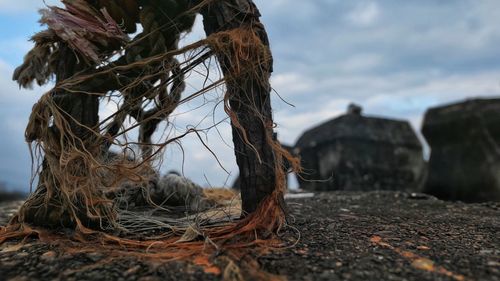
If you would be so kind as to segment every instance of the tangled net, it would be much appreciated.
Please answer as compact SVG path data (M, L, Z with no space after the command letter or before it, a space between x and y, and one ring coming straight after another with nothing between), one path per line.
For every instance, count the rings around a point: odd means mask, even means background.
M24 63L14 72L14 79L25 88L35 82L41 85L55 77L56 85L35 104L26 131L26 139L30 142L37 163L38 186L9 225L0 229L0 243L12 238L35 234L41 239L53 240L53 233L29 226L35 223L47 227L74 227L76 240L101 249L106 248L115 252L117 243L140 255L170 260L198 256L204 261L213 254L225 251L230 258L240 260L247 254L243 249L282 246L275 234L286 224L283 199L285 184L284 160L289 161L296 170L300 169L297 161L273 137L273 126L269 98L269 76L272 71L272 58L263 27L258 21L259 13L252 1L199 1L177 0L124 1L122 6L112 1L62 0L66 8L50 7L41 11L43 23L49 28L31 37L36 46L26 55ZM238 198L232 200L228 194L204 194L212 207L188 216L172 217L171 210L159 201L151 199L150 184L157 183L158 175L155 166L161 159L164 148L191 134L197 136L208 150L201 136L203 130L194 126L173 137L166 133L158 143L153 143L152 136L162 121L167 121L177 107L221 87L226 90L222 103L233 128L233 138L242 140L242 146L234 148L253 152L260 165L267 166L267 175L256 174L260 177L270 179L263 188L269 191L252 213L240 215L242 207ZM139 190L150 208L142 212L120 207L115 198L124 192L124 187ZM208 37L178 49L179 39L192 28L197 13L203 14ZM186 87L185 78L201 67L206 67L206 79L202 88L188 96L182 96ZM118 99L119 109L104 120L99 120L99 99ZM241 121L249 116L256 116L263 136L255 142L254 130L245 127ZM224 75L215 80L208 77L208 66L213 58L217 59ZM130 141L126 134L137 128L139 132L138 141ZM268 92L255 104L256 89ZM129 34L136 32L136 23L141 23L142 31L130 40ZM213 30L207 24L219 21L227 23ZM269 147L263 154L259 147ZM134 153L138 145L141 153ZM226 201L217 200L221 195Z

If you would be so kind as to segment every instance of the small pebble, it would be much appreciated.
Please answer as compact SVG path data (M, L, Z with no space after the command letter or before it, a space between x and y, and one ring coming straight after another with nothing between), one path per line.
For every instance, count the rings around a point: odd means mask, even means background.
M40 257L41 259L42 260L48 262L53 261L56 257L56 253L54 251L50 251L45 253Z
M494 261L490 261L486 264L488 264L488 266L495 267L500 267L500 262Z
M140 270L141 266L139 265L136 266L131 268L126 271L125 270L124 276L130 276L135 274Z
M87 253L87 258L93 261L94 262L96 262L102 259L103 259L104 255L100 253L89 253L88 255Z
M19 252L21 253L17 253L16 256L16 257L20 258L24 258L29 256L30 255L26 252Z
M26 276L22 276L22 277L17 276L12 278L11 278L6 281L29 281L30 279L30 278Z

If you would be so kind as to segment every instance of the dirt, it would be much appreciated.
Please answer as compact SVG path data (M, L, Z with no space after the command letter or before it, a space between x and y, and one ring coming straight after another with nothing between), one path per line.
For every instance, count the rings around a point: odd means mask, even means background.
M289 222L297 229L289 228L283 233L284 239L292 242L299 232L301 239L294 247L273 252L257 258L263 270L293 280L500 280L500 203L469 204L441 201L427 195L392 192L333 192L316 194L313 198L287 199L292 217ZM15 243L7 243L0 247L0 280L220 280L223 276L206 273L204 269L186 262L153 262L130 257L111 258L95 252L73 254L61 252L56 247L29 240L22 248ZM13 207L0 206L0 225L6 222L5 210Z

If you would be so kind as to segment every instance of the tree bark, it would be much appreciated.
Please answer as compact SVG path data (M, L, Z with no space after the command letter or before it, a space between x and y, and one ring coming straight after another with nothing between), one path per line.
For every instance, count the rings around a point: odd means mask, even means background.
M99 101L98 96L84 93L73 93L62 90L58 90L53 97L64 113L71 117L67 119L70 123L70 127L73 134L84 142L85 144L93 134L89 129L95 129L99 122L99 117L98 113L99 107ZM79 63L73 50L67 46L62 44L60 48L60 60L55 75L57 83L69 78L80 71L84 69L85 65L81 62Z
M76 140L75 145L81 149L85 149L96 139L93 130L98 126L99 120L98 112L99 108L99 101L97 96L80 93L73 93L58 88L51 97L60 109L68 123L70 132L60 132L54 124L49 128L54 133L49 136L52 138L51 142L58 143L61 134L73 134ZM36 204L34 205L29 202L44 202L48 193L51 194L50 202L61 202L59 183L52 173L51 167L46 157L42 164L42 169L39 175L39 182L36 191L23 207L20 212L23 221L39 225L53 227L62 226L68 226L74 223L68 210L58 205L54 206L49 203L44 203L41 207ZM79 63L74 51L67 45L61 43L59 48L60 56L58 64L55 73L56 83L64 81L83 69L85 66L82 61ZM86 219L86 212L83 208L85 206L78 206L82 208L79 212L80 219L88 224L91 221ZM35 140L38 136L32 135L27 136L29 141ZM48 191L48 186L55 188L54 192Z
M235 147L236 160L240 170L240 183L243 209L244 213L250 213L256 210L259 204L274 191L276 183L275 165L276 159L272 148L268 141L268 136L272 136L272 110L270 100L271 88L269 82L270 75L272 71L272 59L264 62L259 67L259 76L252 73L240 78L233 79L231 71L233 64L237 63L225 54L218 54L219 63L226 78L226 84L231 108L236 114L240 124L244 130L252 147L245 143L242 133L239 128L232 123L233 142ZM260 14L252 0L228 0L226 1L214 1L202 8L201 12L204 22L204 27L207 37L214 33L239 28L247 28L254 31L268 50L269 42L265 29L259 20Z

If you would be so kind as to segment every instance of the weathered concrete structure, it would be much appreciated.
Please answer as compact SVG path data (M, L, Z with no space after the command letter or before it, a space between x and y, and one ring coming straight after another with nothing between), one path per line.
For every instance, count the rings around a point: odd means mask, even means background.
M300 188L308 190L407 190L415 191L419 189L423 181L425 163L423 159L422 145L408 122L381 118L362 116L360 106L350 105L347 114L331 120L305 132L296 143L295 150L301 157L304 173L299 176Z
M468 100L464 102L429 109L425 116L422 131L431 148L431 154L429 164L429 174L424 191L443 199L458 200L472 202L493 200L500 201L500 99L496 99L482 99Z

